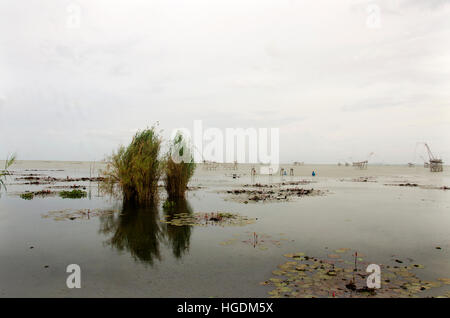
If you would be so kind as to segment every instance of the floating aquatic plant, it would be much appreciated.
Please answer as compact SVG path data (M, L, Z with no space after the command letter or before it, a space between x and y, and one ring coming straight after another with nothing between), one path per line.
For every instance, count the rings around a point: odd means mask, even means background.
M381 282L381 288L377 289L368 288L366 280L369 274L365 270L369 263L361 261L357 262L359 256L356 252L353 256L356 263L340 258L332 257L322 258L306 256L303 252L283 255L290 260L278 266L278 268L271 273L276 276L260 284L275 287L267 293L273 297L392 297L416 297L420 292L441 286L445 284L450 284L450 279L442 278L437 281L420 280L411 270L424 267L418 264L411 266L399 266L379 265L382 269ZM344 254L350 249L338 249L343 258Z
M23 199L28 200L32 200L34 198L34 194L31 192L26 192L21 194L20 193L20 197Z
M231 194L231 199L238 202L248 203L249 202L282 202L289 201L293 199L308 196L324 195L325 191L320 190L299 188L297 187L292 187L288 188L284 187L260 187L252 189L247 188L241 189L227 190L226 193Z
M206 213L199 212L195 213L176 213L172 215L165 215L165 219L162 219L161 222L164 223L177 226L183 226L187 225L196 226L206 226L210 225L227 226L241 226L254 223L256 220L237 214L222 212L216 212Z
M59 192L59 195L60 197L65 199L66 198L75 199L82 198L87 196L87 193L88 192L77 189L70 191L63 191Z
M32 200L35 196L44 197L57 194L55 192L48 190L41 190L39 191L29 192L28 190L27 192L20 194L20 196L21 198L27 200Z
M78 210L66 209L64 210L59 210L51 211L47 213L42 215L42 218L50 218L56 221L74 220L79 219L90 219L94 217L113 215L117 211L113 209L80 209Z

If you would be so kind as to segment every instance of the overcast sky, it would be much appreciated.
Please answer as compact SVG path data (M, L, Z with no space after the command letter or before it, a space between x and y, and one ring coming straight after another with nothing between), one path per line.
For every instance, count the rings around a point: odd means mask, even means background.
M53 160L101 160L120 144L128 143L135 132L158 121L165 134L178 127L192 128L194 119L202 119L204 128L249 127L278 127L280 131L280 158L282 162L298 161L328 163L365 159L371 151L376 154L370 160L387 163L404 163L413 161L417 142L427 141L437 155L450 163L450 0L389 0L385 1L335 0L202 0L119 1L115 0L46 1L42 0L1 0L0 8L0 160L15 151L20 159Z

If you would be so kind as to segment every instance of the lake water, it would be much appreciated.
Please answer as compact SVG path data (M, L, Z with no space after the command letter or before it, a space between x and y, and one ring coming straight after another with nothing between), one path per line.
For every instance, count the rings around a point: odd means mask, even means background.
M282 166L294 169L294 176L262 176L250 177L250 165L240 165L237 171L221 168L210 171L199 165L190 185L193 189L188 192L185 210L196 212L230 212L256 219L254 223L241 226L172 226L159 221L163 218L162 199L158 206L151 208L122 207L121 202L101 195L96 182L80 182L31 185L15 179L31 174L40 174L59 178L96 176L101 165L82 162L19 161L9 169L15 174L8 179L7 192L2 191L0 202L0 297L267 297L270 287L258 284L270 278L277 265L286 261L282 254L297 252L323 257L335 249L346 248L363 253L366 259L377 264L393 264L394 259L423 264L425 268L416 273L422 278L429 280L450 276L450 191L431 188L450 185L449 166L441 173L433 173L421 166L369 166L367 170L360 170L353 167L326 165ZM234 201L225 192L252 183L277 183L296 180L310 180L315 182L301 187L326 191L324 195L299 198L288 202L250 202L246 204ZM63 199L57 196L24 200L19 195L27 190L32 191L73 184L85 186L89 196L81 199ZM114 209L119 212L88 219L58 220L43 217L47 212L68 209ZM68 264L79 264L82 275L82 289L69 289L66 285ZM423 295L441 295L449 290L448 284ZM424 187L405 187L386 185L406 182L419 184ZM252 243L255 233L266 242L262 247ZM369 182L355 182L351 179L370 176ZM318 173L315 177L310 176L313 169Z

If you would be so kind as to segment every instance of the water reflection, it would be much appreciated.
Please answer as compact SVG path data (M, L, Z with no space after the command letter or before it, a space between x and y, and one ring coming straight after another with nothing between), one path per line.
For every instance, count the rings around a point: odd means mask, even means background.
M133 256L135 260L153 265L155 259L161 260L160 249L160 243L164 235L161 229L158 218L159 214L157 206L153 205L141 206L129 203L123 203L121 214L116 214L100 218L100 228L99 232L106 235L113 235L104 243L121 251L128 251Z
M168 242L172 249L173 253L175 257L179 258L186 253L189 249L192 226L188 225L177 226L165 223L164 227ZM189 215L193 214L192 209L186 199L181 199L176 201L170 201L170 204L164 204L164 211L166 221L171 221L178 214L183 213Z
M192 226L188 225L177 226L159 222L159 211L157 205L140 206L132 203L124 203L120 214L104 216L100 218L100 233L110 237L104 244L113 247L120 251L127 251L138 261L153 265L155 260L161 260L161 244L165 245L172 250L173 255L177 258L181 258L189 249ZM187 201L183 199L175 202L171 201L170 204L164 204L164 215L166 220L171 221L177 214L184 213L189 215L193 213L192 209Z

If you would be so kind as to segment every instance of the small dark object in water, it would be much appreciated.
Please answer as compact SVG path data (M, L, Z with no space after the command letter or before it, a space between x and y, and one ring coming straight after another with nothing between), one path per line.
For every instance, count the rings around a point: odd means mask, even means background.
M437 246L439 247L434 247L437 249L441 250L441 247Z
M329 276L336 276L337 275L336 271L332 270L328 271L326 274Z
M395 262L399 263L403 263L403 261L396 259Z

